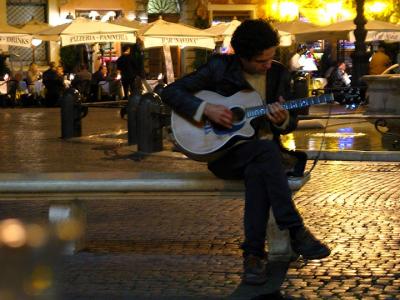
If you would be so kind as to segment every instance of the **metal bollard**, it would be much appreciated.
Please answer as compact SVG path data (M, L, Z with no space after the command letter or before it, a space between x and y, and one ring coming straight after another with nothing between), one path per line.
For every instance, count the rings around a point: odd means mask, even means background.
M73 88L68 88L64 93L60 100L61 108L61 137L64 139L75 137L81 137L82 133L81 119L85 117L88 112L88 108L81 105L81 101L79 92Z
M164 83L165 82L159 81L159 83L154 87L153 92L160 96L161 97L163 89L168 85Z
M137 123L138 109L140 101L142 95L138 93L135 93L134 95L128 98L127 115L128 138L128 143L129 145L133 145L138 143L138 127Z
M138 108L137 115L137 123L138 151L148 153L162 151L163 149L163 127L168 124L170 113L169 108L163 104L160 97L154 93L146 93L141 96Z

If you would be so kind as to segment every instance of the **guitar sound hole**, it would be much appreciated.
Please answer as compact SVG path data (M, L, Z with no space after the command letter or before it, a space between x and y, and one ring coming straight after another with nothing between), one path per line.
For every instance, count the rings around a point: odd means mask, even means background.
M239 107L232 107L231 110L233 114L233 124L236 124L242 122L245 116L245 113L243 109Z
M241 123L244 119L245 118L245 114L244 110L240 107L233 107L229 110L231 110L233 114L233 118L232 123L234 127L233 126L233 131L238 129L234 126L236 126ZM231 132L232 130L232 129L229 129L223 126L213 122L211 122L212 126L213 127L215 132Z

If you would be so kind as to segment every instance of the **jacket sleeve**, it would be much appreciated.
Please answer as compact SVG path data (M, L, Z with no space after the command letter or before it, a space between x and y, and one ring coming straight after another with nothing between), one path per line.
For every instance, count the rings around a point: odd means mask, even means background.
M165 88L162 93L162 100L176 112L181 115L188 118L193 118L198 108L203 101L203 100L193 95L200 90L212 90L214 83L213 76L218 67L215 59L211 59L208 63L202 66L196 71L179 79Z

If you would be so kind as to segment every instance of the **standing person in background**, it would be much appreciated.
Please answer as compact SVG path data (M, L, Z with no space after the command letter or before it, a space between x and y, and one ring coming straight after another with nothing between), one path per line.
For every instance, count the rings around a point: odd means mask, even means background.
M135 83L136 76L139 75L139 69L135 62L135 60L132 55L130 46L124 45L122 49L122 55L116 60L117 68L121 75L121 82L123 87L124 93L124 99L128 99L129 96L136 92Z
M62 91L64 90L64 82L63 73L60 67L56 66L55 62L50 62L49 67L50 68L43 73L43 83L46 89L45 98L45 106L54 106L57 104Z
M282 107L283 100L290 98L290 74L283 65L273 60L279 41L279 34L266 20L246 20L235 30L231 42L235 55L216 55L194 72L179 79L165 88L162 94L163 101L169 105L175 112L195 123L207 120L229 130L233 125L233 114L229 107L229 97L226 104L212 104L193 95L202 90L208 90L227 97L243 90L252 90L258 93L263 102L268 105L268 111L265 116L258 119L255 125L257 135L252 139L242 141L228 148L217 157L208 162L208 169L221 179L243 179L245 184L244 233L245 238L241 247L243 251L243 282L249 284L263 284L267 281L265 242L270 207L273 212L279 228L289 230L294 251L306 259L324 258L330 254L330 249L314 237L310 231L304 226L303 221L293 202L277 139L279 135L291 132L296 128L297 120L295 111L290 112ZM276 139L271 139L272 134Z
M327 78L329 77L329 73L328 75L327 72L330 68L335 66L335 63L332 52L332 46L330 43L326 43L323 53L320 60L319 66L320 76L323 77Z
M383 43L379 43L377 51L372 55L369 65L369 74L372 75L379 75L383 73L391 64L391 62L390 57L386 54L385 47Z
M301 71L304 66L304 56L307 50L307 48L303 45L299 45L295 54L290 58L289 65L289 71L293 73L295 73L299 71Z

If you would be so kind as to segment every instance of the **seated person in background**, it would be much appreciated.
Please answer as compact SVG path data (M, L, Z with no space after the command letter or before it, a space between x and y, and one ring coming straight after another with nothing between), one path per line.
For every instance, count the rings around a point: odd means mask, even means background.
M74 78L71 83L73 87L77 89L83 97L85 100L89 97L91 86L92 75L88 70L87 66L83 64L82 66L81 64L79 71L76 73Z
M75 76L75 80L80 81L89 80L89 82L92 78L92 76L91 72L89 72L87 65L83 64L84 65L81 65L79 70L76 74Z
M39 95L40 94L40 90L36 90L35 88L35 84L40 80L42 79L42 73L38 68L38 67L35 63L31 63L27 72L27 77L26 79L28 86L29 93L33 94L34 96L35 97Z
M327 84L325 88L326 92L335 94L334 95L335 100L341 104L350 104L355 102L356 99L358 103L359 89L351 89L351 81L350 77L346 71L346 65L344 61L339 61L336 65L336 67L331 68L330 72L327 72L328 77L327 80Z
M118 83L119 85L119 80L115 79L109 73L107 65L101 65L98 71L95 72L92 77L92 92L95 96L94 100L100 100L104 98L109 99L107 98L112 98L116 97L117 93L116 94Z
M372 56L369 65L369 74L372 75L379 75L383 73L389 66L390 68L391 62L390 57L386 54L385 47L383 43L380 43L377 50Z
M43 73L43 83L46 89L45 100L45 106L54 106L57 104L62 92L65 88L64 84L63 71L60 67L56 67L55 62L50 62L49 67L50 68Z
M11 79L8 83L8 93L11 97L11 105L22 104L22 105L26 105L28 101L29 96L28 86L23 76L22 72L17 72Z
M20 94L27 94L29 93L28 90L27 82L24 80L23 75L21 72L17 72L11 79L12 89L14 90L11 92L17 92Z
M111 80L111 78L108 73L108 69L107 66L102 64L96 72L92 74L91 93L93 96L94 101L95 100L101 100L102 90L102 88L104 88L105 83Z
M331 71L327 79L328 80L327 87L330 88L337 89L347 87L349 87L351 82L349 76L346 71L346 65L344 61L339 61L336 66Z
M42 73L38 68L38 67L35 63L31 63L27 72L27 82L28 84L32 84L32 83L41 79L42 79Z

